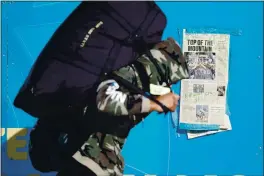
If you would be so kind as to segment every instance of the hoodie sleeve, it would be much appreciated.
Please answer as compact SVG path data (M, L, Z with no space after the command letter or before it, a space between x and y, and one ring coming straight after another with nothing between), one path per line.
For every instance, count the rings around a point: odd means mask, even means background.
M163 71L165 73L166 77L170 79L172 84L176 83L180 80L183 79L187 79L190 77L189 76L186 59L178 43L172 38L168 38L168 39L161 42L157 44L154 48L154 50L151 50L153 56L157 59L158 63Z
M97 90L96 103L98 110L107 113L114 116L133 115L147 113L150 111L150 100L139 94L134 94L128 91L119 85L118 82L112 79L107 79L109 80L105 80L98 86Z

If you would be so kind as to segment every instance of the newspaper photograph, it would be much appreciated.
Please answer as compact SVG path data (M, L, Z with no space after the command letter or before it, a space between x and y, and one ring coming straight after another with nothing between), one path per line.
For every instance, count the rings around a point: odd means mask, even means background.
M189 69L190 79L200 79L211 80L215 80L215 71L216 73L215 63L216 61L215 56L216 58L215 53L197 52L185 52L184 54L187 59L188 59L188 63Z
M229 45L230 36L225 34L188 34L184 29L183 42L183 52L186 59L190 77L190 79L182 80L181 83L181 98L179 126L183 129L192 130L219 130L225 125L226 103L226 92L228 80Z
M183 32L183 52L188 63L188 67L190 76L190 79L194 79L213 80L223 82L228 82L229 56L229 47L230 35L224 34L188 34L185 29Z

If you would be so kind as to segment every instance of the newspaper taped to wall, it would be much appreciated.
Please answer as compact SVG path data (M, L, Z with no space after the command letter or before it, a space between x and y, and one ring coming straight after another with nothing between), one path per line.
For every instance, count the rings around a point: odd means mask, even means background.
M230 36L225 34L188 34L184 29L183 42L183 52L186 58L190 76L190 79L181 81L181 99L180 114L179 127L180 129L200 131L199 133L189 132L188 136L194 137L196 133L197 136L206 135L205 130L215 130L208 133L215 133L225 126L227 130L232 128L228 126L229 117L226 114L226 91L228 83L229 44Z

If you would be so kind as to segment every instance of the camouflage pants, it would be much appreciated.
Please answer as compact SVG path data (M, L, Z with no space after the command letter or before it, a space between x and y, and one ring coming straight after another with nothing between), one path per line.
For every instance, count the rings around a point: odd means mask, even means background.
M99 176L119 176L123 175L124 165L124 161L122 156L121 155L121 150L125 141L125 139L121 138L111 135L107 134L105 135L99 132L92 134L88 139L82 146L73 156L74 159L80 163L85 166Z

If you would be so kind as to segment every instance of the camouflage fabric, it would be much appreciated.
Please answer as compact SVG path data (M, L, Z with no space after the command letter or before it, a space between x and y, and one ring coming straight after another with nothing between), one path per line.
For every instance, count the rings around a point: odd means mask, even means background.
M122 138L108 134L103 134L98 132L91 135L78 152L76 152L73 156L77 161L86 166L91 170L98 175L122 175L124 167L124 162L121 154L120 154L126 138ZM122 118L128 118L137 124L145 117L141 114L149 113L150 101L142 95L136 94L127 89L116 81L108 78L106 76L98 87L97 92L96 104L99 111L110 114L112 118L118 118L114 116L125 116ZM154 58L155 58L165 74L167 79L174 83L189 76L185 61L179 46L173 39L170 38L158 44L150 51ZM149 77L149 83L157 85L164 85L164 82L158 73L156 68L146 55L143 55L136 60L143 65ZM142 88L142 84L139 77L139 73L132 63L131 65L127 66L115 71L114 73L122 77L130 82L134 85Z
M165 73L166 78L171 81L172 84L177 82L179 80L188 78L189 76L186 63L184 57L180 48L176 41L175 41L171 38L168 39L158 44L150 51L153 56L158 62L158 64L162 70L163 73ZM153 84L166 86L164 80L161 80L161 78L156 68L146 55L144 55L137 60L144 65L149 76L150 82L151 83Z
M74 158L82 164L86 166L91 170L98 175L109 175L111 176L122 175L124 167L124 161L122 156L121 155L121 149L124 145L125 139L120 138L112 135L107 134L105 135L99 132L92 134L88 139L83 145L79 151L74 154L73 158Z
M100 111L108 113L111 115L116 116L124 116L128 115L132 116L136 114L139 114L149 112L149 102L150 100L141 95L131 93L131 92L114 80L107 80L103 82L102 82L99 87L97 91L97 99L96 101L97 107ZM131 70L127 69L128 71L126 72L128 76L124 79L131 80L132 83L133 82L135 75Z
M109 113L114 116L127 115L133 115L148 112L149 110L149 100L144 97L144 96L132 93L124 87L114 80L110 79L105 79L99 86L97 90L97 106L99 110L105 112ZM151 51L151 53L158 62L167 79L171 81L171 83L175 83L179 80L184 79L189 77L187 66L180 48L178 44L171 38L156 45ZM165 85L165 82L161 78L156 68L146 55L142 55L144 56L139 57L137 61L141 63L145 68L150 80L148 81L152 84L159 85ZM142 84L139 77L139 73L133 64L132 64L116 71L114 73L127 80L137 87L142 88Z
M189 78L188 70L187 67L186 62L180 47L176 41L172 38L168 38L168 39L161 42L154 46L150 51L156 61L157 59L158 64L161 68L163 73L165 73L166 78L171 81L172 84L177 82L179 80ZM149 82L153 84L159 85L166 86L164 80L161 80L161 77L158 72L155 66L150 60L147 55L143 55L137 59L138 62L144 65L150 80ZM141 88L143 88L139 78L139 74L133 64L115 71L116 74L120 76Z

